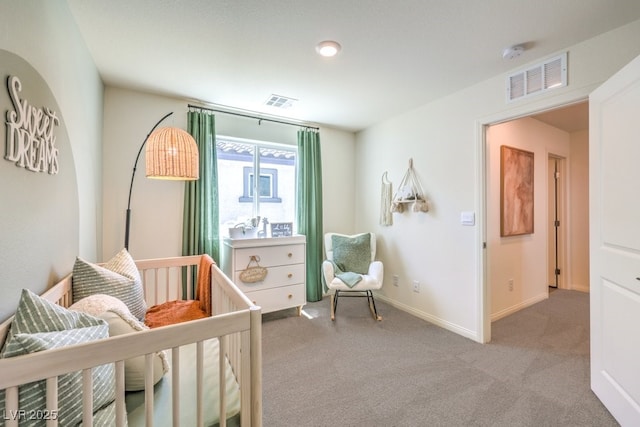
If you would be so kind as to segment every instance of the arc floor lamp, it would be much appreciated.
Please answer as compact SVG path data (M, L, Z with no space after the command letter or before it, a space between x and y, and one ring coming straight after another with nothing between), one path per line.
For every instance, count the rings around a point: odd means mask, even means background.
M124 246L128 251L129 245L129 240L131 209L131 196L136 171L139 158L146 143L146 177L156 179L181 180L197 180L199 176L199 162L197 145L194 139L188 132L176 127L163 127L156 130L160 123L174 112L167 114L158 121L147 135L137 154L133 169L129 191L126 215L125 239Z

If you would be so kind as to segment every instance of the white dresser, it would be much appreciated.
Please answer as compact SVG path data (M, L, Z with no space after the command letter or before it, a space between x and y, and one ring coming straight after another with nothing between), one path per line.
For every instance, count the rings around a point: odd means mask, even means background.
M261 306L263 314L297 306L299 316L306 301L306 238L302 234L289 237L263 238L249 239L224 239L221 257L221 267L224 273L257 305ZM246 269L252 258L256 257L260 266L267 268L267 274L263 281L252 283L244 283L240 278L241 272ZM256 266L255 262L251 262L251 266Z

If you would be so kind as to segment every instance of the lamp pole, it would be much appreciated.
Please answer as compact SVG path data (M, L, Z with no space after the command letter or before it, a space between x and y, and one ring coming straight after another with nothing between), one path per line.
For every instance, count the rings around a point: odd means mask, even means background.
M124 246L128 251L129 241L130 223L131 207L130 209L132 190L138 161L142 151L149 137L162 121L163 121L174 112L170 112L160 119L153 127L144 140L137 154L134 165L133 170L129 191L127 208L126 213L125 238Z

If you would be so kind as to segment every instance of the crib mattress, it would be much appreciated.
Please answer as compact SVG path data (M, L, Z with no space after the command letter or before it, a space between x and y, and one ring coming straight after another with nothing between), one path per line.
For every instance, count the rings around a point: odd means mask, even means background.
M196 343L180 347L180 426L196 426ZM217 426L220 420L219 407L219 364L218 359L219 349L218 338L204 341L204 426ZM172 425L172 372L170 371L154 386L154 426L163 427ZM230 365L226 363L226 381L227 411L226 415L229 425L239 425L240 399L240 390ZM145 425L144 391L126 393L126 403L128 423L129 427L140 427ZM166 352L171 364L171 351Z

